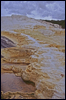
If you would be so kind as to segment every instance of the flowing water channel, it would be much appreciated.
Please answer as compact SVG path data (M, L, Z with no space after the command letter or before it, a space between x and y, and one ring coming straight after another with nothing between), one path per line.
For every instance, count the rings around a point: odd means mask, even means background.
M37 55L39 55L38 58L39 62L40 60L41 65L40 70L41 68L41 72L45 73L44 72L48 73L49 76L51 76L51 80L53 83L53 80L60 79L62 79L61 73L62 75L66 75L64 73L65 68L66 67L62 66L62 63L58 61L64 58L64 53L59 51L58 50L57 48L53 47L49 48L51 47L46 47L46 44L39 44L38 41L37 41L33 38L28 35L26 35L22 33L21 34L21 35L27 37L28 39L29 40L33 42L33 44L30 43L30 41L28 46L33 47L39 47L38 51L36 53L34 57L34 55L30 56L34 58L36 57L37 59ZM16 75L12 73L2 73L1 76L1 91L5 92L4 93L9 91L14 92L18 91L25 92L34 92L35 90L35 86L31 85L32 84L27 84L23 81L21 77L14 76ZM65 81L63 77L63 83L62 80L58 82L56 82L57 85L58 83L62 85L57 86L60 88L60 87L62 88L63 86L65 90L65 88L64 85L65 87ZM40 53L41 52L43 53ZM54 82L55 84L55 81ZM63 92L64 94L64 91Z

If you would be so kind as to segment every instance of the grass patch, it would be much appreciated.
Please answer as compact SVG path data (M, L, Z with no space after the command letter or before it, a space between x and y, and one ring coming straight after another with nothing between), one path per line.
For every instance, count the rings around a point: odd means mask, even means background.
M51 22L51 23L60 25L64 30L65 28L65 20L59 20L61 21L57 20L58 21L52 20L45 20L43 21Z

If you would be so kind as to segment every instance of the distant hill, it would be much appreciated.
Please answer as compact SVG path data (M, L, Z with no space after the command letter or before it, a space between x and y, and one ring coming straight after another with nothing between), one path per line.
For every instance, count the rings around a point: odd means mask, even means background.
M52 20L43 20L49 22L50 22L54 24L59 24L64 30L65 26L65 20L59 20L61 21L57 20L58 21Z
M1 31L8 30L9 29L10 30L14 29L12 30L17 29L25 28L26 26L27 29L31 27L32 28L36 25L42 26L42 25L46 27L46 28L50 27L57 28L63 28L64 30L65 26L65 20L60 20L62 21L57 20L59 21L51 20L52 21L48 20L37 19L26 17L28 16L17 15L14 15L10 16L2 16L1 19ZM60 24L58 25L52 25L54 24Z

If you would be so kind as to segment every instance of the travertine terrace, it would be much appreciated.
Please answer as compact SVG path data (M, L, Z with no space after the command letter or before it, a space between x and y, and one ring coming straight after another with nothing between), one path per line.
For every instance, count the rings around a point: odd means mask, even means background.
M48 22L43 21L30 18L29 18L25 16L15 15L13 15L11 16L2 17L1 20L1 98L10 99L64 99L65 97L65 29L63 29L58 25L54 25Z

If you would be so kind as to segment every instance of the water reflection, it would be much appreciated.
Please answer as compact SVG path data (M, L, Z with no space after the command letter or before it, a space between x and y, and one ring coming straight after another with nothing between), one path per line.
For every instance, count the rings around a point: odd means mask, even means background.
M35 87L34 86L30 84L26 84L22 79L23 78L15 76L13 73L2 73L1 76L1 91L5 92L4 93L8 91L14 92L18 91L25 92L34 92L35 91Z

